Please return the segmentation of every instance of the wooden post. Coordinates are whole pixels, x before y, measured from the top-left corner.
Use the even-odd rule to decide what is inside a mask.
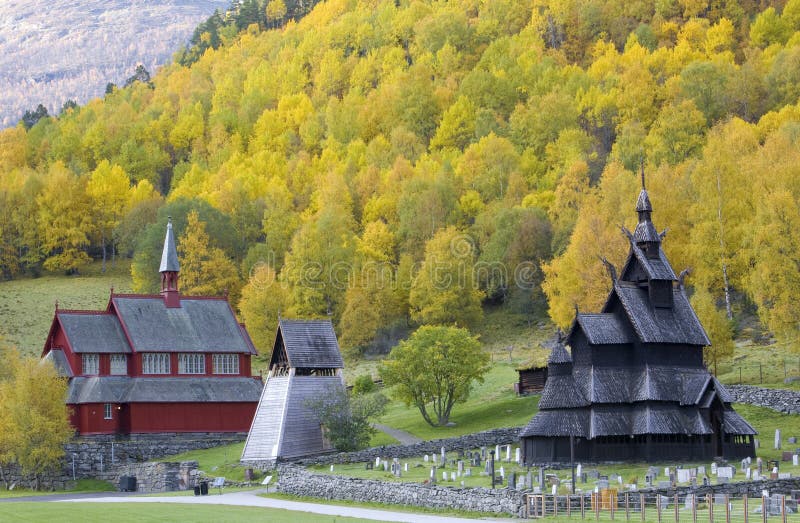
[[[692,497],[693,495],[692,510],[692,517],[693,523],[697,523],[697,506],[698,498],[697,494],[692,493]]]
[[[595,493],[594,492],[594,496],[595,502],[594,504],[595,508],[595,517],[596,521],[599,521],[600,507],[602,498],[601,497],[599,492]]]
[[[571,497],[569,494],[566,496],[567,502],[566,508],[567,514],[567,518],[570,518],[571,512]]]
[[[714,519],[713,512],[713,499],[710,493],[706,495],[706,499],[709,509],[709,523],[713,523]]]
[[[768,508],[766,500],[766,497],[762,495],[761,503],[762,513],[762,519],[763,523],[767,523],[767,516],[768,516],[767,512]]]
[[[630,521],[629,506],[629,494],[627,491],[625,494],[625,509],[626,521]]]
[[[640,494],[641,521],[644,523],[645,521],[645,498],[644,494]]]
[[[660,494],[656,494],[656,501],[657,515],[657,519],[658,523],[662,523],[661,504],[661,496]]]
[[[582,492],[580,498],[580,503],[581,519],[585,519],[585,498]]]
[[[759,369],[760,379],[760,383],[763,384],[763,368],[761,363],[759,363]]]
[[[744,519],[744,523],[748,523],[749,516],[748,515],[748,498],[747,494],[743,494],[743,507]]]
[[[725,494],[724,500],[725,500],[726,523],[731,523],[730,505],[729,500],[729,495]]]
[[[781,495],[781,511],[782,523],[787,523],[786,499],[786,495]]]
[[[554,506],[553,511],[553,515],[557,517],[558,513],[558,496],[557,494],[553,496],[553,502]]]
[[[674,509],[675,523],[679,522],[678,497],[677,492],[674,496]]]

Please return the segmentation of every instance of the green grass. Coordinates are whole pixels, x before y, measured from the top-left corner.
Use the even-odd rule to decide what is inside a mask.
[[[780,459],[783,450],[793,450],[800,447],[800,443],[794,444],[788,444],[788,438],[793,436],[800,438],[800,415],[782,414],[766,408],[742,404],[735,404],[734,409],[749,422],[759,433],[760,446],[756,454],[764,459]],[[791,463],[782,462],[781,467],[782,472],[791,471],[794,477],[800,474],[800,467],[791,467]],[[774,437],[776,429],[781,429],[782,443],[782,450],[774,450]]]
[[[525,425],[537,411],[538,396],[518,397],[513,390],[513,385],[517,378],[514,362],[496,362],[485,378],[484,383],[475,385],[469,399],[465,403],[455,405],[449,420],[456,425],[445,427],[432,427],[425,422],[416,408],[407,406],[395,400],[389,404],[386,414],[379,421],[394,428],[403,430],[423,439],[448,438],[500,427],[512,427]],[[385,391],[391,396],[391,390]]]
[[[118,489],[114,485],[106,481],[90,479],[80,479],[75,483],[75,487],[66,491],[72,493],[91,492],[114,492]],[[13,498],[33,496],[45,496],[54,493],[50,491],[36,491],[25,488],[14,487],[14,490],[7,490],[0,486],[0,498]]]
[[[488,514],[479,512],[450,509],[440,509],[424,507],[373,502],[355,502],[343,500],[319,500],[321,499],[305,496],[298,496],[280,493],[271,493],[267,494],[260,494],[261,497],[320,504],[343,506],[350,506],[398,512],[425,514],[433,514],[439,516],[444,516],[466,518],[485,518]]]
[[[30,522],[53,521],[78,521],[87,523],[113,521],[119,523],[175,522],[210,523],[266,521],[273,523],[292,523],[307,522],[332,523],[343,521],[355,523],[373,521],[367,520],[258,507],[251,507],[157,503],[60,503],[8,502],[0,504],[0,521]]]
[[[160,461],[168,461],[172,462],[187,461],[197,461],[200,470],[212,477],[222,476],[231,481],[245,481],[245,467],[241,465],[239,461],[244,447],[244,442],[240,442],[227,445],[206,449],[195,450],[180,454],[161,458]]]
[[[101,262],[94,262],[79,275],[67,276],[46,273],[38,278],[26,278],[8,281],[0,281],[0,317],[4,319],[0,324],[0,340],[6,344],[17,347],[23,354],[38,356],[41,352],[53,318],[55,301],[58,301],[60,309],[105,309],[108,302],[110,289],[113,285],[115,292],[131,292],[130,264],[129,260],[119,259],[113,269],[108,263],[106,274],[100,274]]]

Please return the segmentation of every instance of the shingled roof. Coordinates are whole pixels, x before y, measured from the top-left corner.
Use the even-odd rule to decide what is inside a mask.
[[[61,325],[74,352],[79,353],[130,353],[131,350],[119,321],[115,315],[111,314],[94,312],[90,313],[80,312],[57,311],[56,316],[57,320]]]
[[[168,398],[170,402],[256,402],[260,397],[263,385],[259,380],[248,377],[222,377],[218,378],[200,377],[169,377],[147,378],[120,376],[110,377],[75,377],[69,383],[67,404],[96,403],[129,403],[160,402]]]
[[[147,296],[128,296],[114,295],[111,300],[122,323],[129,336],[134,349],[138,352],[203,352],[256,354],[255,350],[246,332],[237,321],[226,299],[222,298],[202,298],[180,297],[180,307],[167,307],[163,298]]]
[[[617,281],[614,285],[612,296],[605,306],[604,311],[611,308],[615,295],[623,307],[629,320],[639,339],[643,343],[661,343],[684,344],[706,346],[711,344],[703,328],[693,310],[682,288],[678,287],[673,288],[673,306],[669,308],[659,308],[651,306],[648,295],[647,290],[629,282]]]
[[[167,222],[167,228],[159,271],[162,272],[178,272],[180,269],[173,230],[171,219]]]
[[[276,345],[282,340],[290,366],[296,368],[343,368],[344,364],[334,330],[330,320],[289,320],[281,319],[279,322],[278,333],[274,350],[280,348]]]
[[[579,313],[576,317],[576,324],[582,329],[588,340],[592,345],[617,344],[624,344],[631,343],[633,339],[630,327],[626,325],[617,315],[609,313],[590,314],[584,313]]]

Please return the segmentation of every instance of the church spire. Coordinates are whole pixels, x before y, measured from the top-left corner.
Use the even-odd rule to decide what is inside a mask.
[[[637,246],[643,249],[649,257],[658,257],[658,249],[661,239],[654,226],[651,220],[651,216],[653,209],[645,185],[644,165],[641,165],[641,175],[642,187],[636,205],[636,209],[638,216],[638,224],[633,234],[633,238]]]
[[[171,218],[169,216],[159,271],[161,275],[161,293],[164,297],[167,307],[180,307],[180,299],[178,293],[178,278],[180,269],[175,242]]]

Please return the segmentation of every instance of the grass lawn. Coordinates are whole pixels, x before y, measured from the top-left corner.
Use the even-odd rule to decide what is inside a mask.
[[[67,491],[72,493],[83,492],[108,492],[117,491],[116,487],[109,482],[100,480],[86,479],[81,479],[76,482],[76,487]],[[25,488],[14,488],[14,490],[10,490],[0,487],[0,498],[13,498],[33,496],[44,496],[54,493],[50,491],[36,491]]]
[[[168,522],[185,521],[195,523],[205,523],[267,521],[274,523],[296,523],[306,521],[329,523],[344,521],[356,523],[371,521],[367,520],[258,507],[250,507],[156,503],[101,503],[9,502],[0,504],[0,521],[29,522],[56,521],[66,521],[131,523]]]
[[[130,260],[118,259],[115,268],[108,262],[106,274],[101,274],[101,262],[94,262],[78,275],[72,276],[46,273],[38,278],[26,278],[8,281],[0,281],[0,318],[4,318],[0,325],[0,340],[9,345],[17,347],[23,354],[38,356],[41,352],[53,318],[55,301],[58,301],[60,309],[105,309],[108,302],[110,289],[113,285],[115,292],[131,292]]]
[[[162,458],[158,461],[169,461],[173,462],[186,461],[197,461],[199,465],[199,469],[212,477],[222,476],[231,481],[245,481],[245,468],[239,462],[244,446],[244,442],[240,442],[222,446],[206,449],[195,450],[180,454]]]

